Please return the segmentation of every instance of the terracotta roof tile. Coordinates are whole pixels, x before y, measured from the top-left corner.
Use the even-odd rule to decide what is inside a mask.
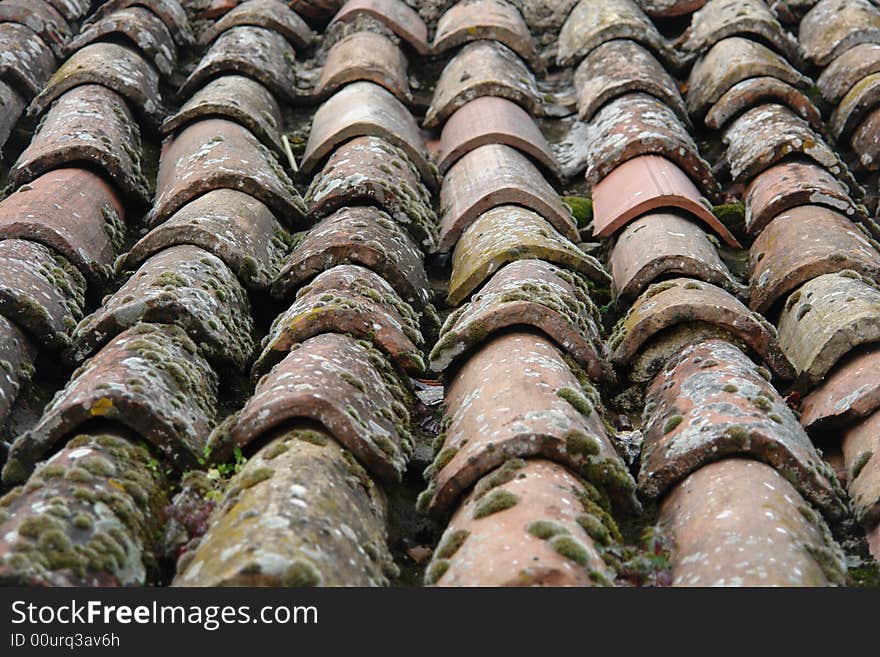
[[[875,247],[851,221],[835,211],[820,206],[804,205],[786,211],[773,219],[755,240],[750,251],[751,308],[766,313],[775,302],[807,281],[817,276],[847,269],[856,271],[873,279],[880,279],[880,256]]]
[[[146,7],[162,20],[178,45],[189,45],[193,43],[194,39],[185,11],[178,0],[108,0],[99,6],[84,23],[84,27],[118,10],[136,5]],[[73,2],[88,7],[88,0],[60,0],[64,2]]]
[[[880,419],[880,413],[875,413],[851,428],[844,434],[842,444],[847,470],[848,488],[853,500],[854,514],[857,520],[868,528],[874,525],[880,517],[880,456],[880,443],[877,430]]]
[[[353,457],[324,431],[307,428],[294,428],[282,432],[252,457],[237,476],[231,480],[211,520],[210,528],[193,552],[184,554],[173,586],[380,586],[388,584],[388,577],[396,568],[386,545],[386,502],[383,494]]]
[[[475,149],[463,156],[446,172],[440,192],[440,209],[441,223],[438,250],[442,252],[450,251],[463,233],[482,213],[502,205],[517,205],[537,212],[565,237],[572,240],[578,240],[578,231],[573,218],[555,191],[531,162],[517,150],[501,144],[489,144]]]
[[[72,30],[66,19],[50,4],[44,0],[1,0],[0,5],[0,21],[20,24],[26,26],[35,32],[44,42],[52,47],[56,55],[60,54],[61,48],[71,36]]]
[[[205,360],[198,355],[196,346],[179,327],[159,324],[139,324],[118,335],[80,369],[67,385],[51,402],[34,428],[16,439],[3,470],[3,481],[7,484],[22,483],[36,463],[64,444],[64,440],[98,417],[128,426],[142,439],[150,443],[181,469],[195,467],[203,456],[207,436],[216,414],[217,377]]]
[[[90,0],[48,0],[49,4],[56,8],[68,21],[73,21],[82,18],[88,13],[90,6]]]
[[[880,73],[874,73],[864,77],[844,95],[831,115],[830,124],[830,132],[837,141],[844,141],[877,105],[880,101]]]
[[[422,375],[425,364],[421,349],[424,339],[419,328],[419,317],[381,276],[368,269],[356,265],[342,264],[324,271],[298,292],[295,302],[272,323],[269,334],[263,343],[263,350],[254,366],[253,373],[255,378],[267,372],[300,344],[309,338],[322,333],[346,333],[371,342],[389,358],[395,365],[413,376]]]
[[[21,329],[0,314],[0,421],[5,422],[21,388],[28,383],[33,373],[33,367],[38,351],[36,346]]]
[[[314,44],[317,37],[305,21],[285,3],[279,0],[247,0],[234,8],[208,27],[200,36],[199,42],[206,46],[227,30],[233,27],[245,25],[266,28],[284,36],[295,48],[307,48]]]
[[[488,95],[506,98],[520,105],[534,116],[543,115],[543,96],[539,90],[534,75],[525,63],[511,50],[498,42],[484,40],[466,44],[445,67],[436,85],[431,105],[426,114],[423,125],[431,128],[439,126],[458,109],[475,97]]]
[[[140,6],[132,6],[109,14],[85,28],[66,45],[66,53],[71,54],[91,43],[100,42],[108,38],[124,38],[127,44],[137,47],[156,67],[163,76],[170,77],[177,64],[177,49],[171,34],[163,22],[150,10]]]
[[[653,18],[670,18],[689,14],[701,8],[705,4],[706,0],[635,0],[640,8],[649,16]]]
[[[798,38],[806,56],[816,65],[823,66],[852,46],[867,42],[875,43],[880,42],[880,11],[867,0],[821,0],[802,18]]]
[[[866,351],[856,350],[840,359],[828,373],[825,379],[808,395],[802,401],[800,422],[803,426],[812,432],[853,423],[870,415],[880,407],[880,351],[869,346]]]
[[[876,171],[880,166],[880,110],[874,109],[855,131],[851,139],[851,146],[858,158],[858,162],[861,167],[869,171]]]
[[[607,345],[610,360],[617,367],[624,368],[654,335],[677,324],[699,322],[717,326],[742,341],[761,357],[774,372],[783,379],[792,379],[796,372],[777,341],[774,328],[762,317],[750,311],[730,293],[713,285],[684,278],[677,278],[654,284],[636,300],[625,317],[620,320]]]
[[[440,542],[426,576],[426,584],[438,586],[576,586],[609,585],[615,577],[603,560],[597,543],[603,529],[608,532],[581,482],[559,465],[544,460],[512,461],[481,479],[473,492],[453,516]],[[498,476],[505,468],[511,472],[509,476]]]
[[[286,250],[287,235],[264,204],[245,193],[230,189],[218,189],[206,193],[184,206],[168,219],[154,228],[136,243],[117,263],[117,269],[133,269],[139,266],[148,258],[172,246],[190,244],[210,252],[225,262],[245,287],[261,290],[268,288],[278,271]]]
[[[528,28],[519,11],[512,5],[501,0],[471,0],[463,2],[459,2],[447,10],[438,21],[432,45],[434,53],[441,53],[469,42],[483,39],[492,40],[505,45],[526,61],[532,61],[535,56],[535,46]]]
[[[566,363],[561,353],[547,338],[531,333],[515,332],[501,335],[484,344],[455,374],[446,393],[446,422],[442,444],[438,439],[435,460],[426,473],[431,482],[426,492],[427,509],[434,513],[450,511],[464,493],[480,479],[509,459],[532,457],[548,458],[566,465],[609,494],[625,509],[639,506],[634,496],[634,481],[613,446],[603,422],[601,400],[592,386],[584,387]]]
[[[623,229],[614,244],[610,257],[610,266],[613,282],[612,288],[617,297],[628,300],[635,299],[654,281],[674,275],[687,276],[717,285],[738,296],[744,296],[744,287],[735,280],[719,256],[716,248],[701,229],[697,225],[680,215],[666,212],[656,212],[643,215]]]
[[[412,98],[407,71],[408,63],[403,53],[392,40],[378,33],[365,31],[351,33],[338,41],[330,48],[323,66],[315,90],[318,95],[325,96],[332,94],[347,84],[357,81],[368,81],[383,87],[392,93],[403,102],[412,103]]]
[[[26,102],[24,98],[10,86],[4,82],[0,80],[0,102],[5,111],[0,114],[0,149],[6,144],[26,106]]]
[[[754,105],[766,102],[775,102],[786,106],[809,123],[812,128],[818,131],[822,131],[822,121],[820,112],[806,95],[785,82],[773,77],[763,76],[744,80],[735,84],[719,98],[706,114],[704,122],[707,127],[714,129],[720,129],[736,116]]]
[[[381,21],[395,34],[408,44],[419,54],[427,54],[430,49],[427,42],[428,36],[428,29],[424,22],[417,12],[411,8],[402,0],[347,0],[333,18],[333,22],[346,22],[355,20],[358,16],[367,15]]]
[[[20,94],[29,98],[39,93],[56,67],[56,60],[50,48],[30,28],[14,23],[1,23],[0,28],[0,49],[8,54],[0,63],[0,77],[9,83]]]
[[[266,204],[285,225],[299,225],[304,221],[305,207],[304,202],[273,154],[246,129],[225,119],[205,119],[189,125],[164,145],[157,178],[155,204],[149,214],[149,224],[154,226],[164,221],[189,202],[207,192],[217,189],[235,189],[246,193]]]
[[[294,249],[273,285],[273,294],[278,297],[290,297],[296,288],[324,270],[345,263],[356,264],[373,270],[385,278],[403,299],[421,311],[429,301],[429,285],[422,261],[422,254],[403,228],[383,211],[373,207],[343,208],[320,222],[306,234]]]

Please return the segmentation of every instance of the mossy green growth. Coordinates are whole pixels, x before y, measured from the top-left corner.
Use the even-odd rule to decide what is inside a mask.
[[[590,552],[581,542],[568,535],[557,535],[549,540],[551,546],[556,552],[564,557],[581,565],[587,565],[590,558]]]
[[[519,502],[519,497],[511,491],[504,489],[496,489],[482,497],[473,509],[473,519],[480,519],[513,507]]]
[[[585,396],[574,389],[569,387],[564,387],[556,390],[556,395],[567,402],[580,413],[586,417],[589,417],[593,411],[593,406]]]
[[[684,420],[683,416],[679,415],[674,415],[669,418],[666,421],[663,428],[663,433],[667,434],[671,432],[677,428]]]
[[[741,203],[729,203],[714,206],[712,210],[714,215],[728,228],[734,228],[744,226],[745,220],[745,206]]]
[[[514,479],[517,475],[525,466],[525,461],[521,459],[510,459],[501,466],[488,475],[482,478],[476,485],[474,491],[474,499],[478,500],[482,497],[489,491]]]
[[[454,556],[470,535],[469,531],[463,529],[459,529],[445,535],[443,539],[437,548],[434,554],[435,559],[442,560],[449,559]]]
[[[290,566],[286,569],[283,578],[283,585],[289,587],[315,587],[320,586],[322,579],[321,574],[313,563],[301,558],[293,561]]]
[[[432,586],[447,572],[451,564],[447,559],[439,559],[432,562],[426,571],[424,580],[426,586]]]
[[[526,531],[530,534],[542,540],[547,540],[559,535],[569,535],[570,531],[557,523],[547,520],[538,520],[532,522],[526,527]]]
[[[576,223],[579,228],[583,228],[589,225],[593,219],[593,203],[590,198],[577,196],[563,196],[562,200],[569,210]]]

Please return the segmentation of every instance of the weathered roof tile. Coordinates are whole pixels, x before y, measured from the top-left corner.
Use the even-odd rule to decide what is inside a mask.
[[[787,83],[774,77],[763,76],[744,80],[731,86],[708,111],[704,119],[705,126],[714,129],[721,129],[732,119],[754,105],[773,102],[785,105],[810,124],[816,131],[823,130],[821,114],[809,98],[803,93]]]
[[[395,34],[408,44],[419,54],[424,55],[428,53],[430,49],[427,42],[428,36],[428,29],[424,22],[417,12],[401,0],[348,0],[333,18],[333,23],[354,21],[359,15],[367,15],[381,21]]]
[[[815,64],[819,66],[825,65],[851,47],[860,43],[880,43],[880,12],[869,0],[820,0],[803,18],[800,24],[798,38],[806,56]]]
[[[106,0],[84,23],[84,27],[120,9],[138,5],[145,7],[151,11],[162,20],[178,45],[190,45],[195,41],[185,11],[178,0]],[[88,5],[88,0],[60,0],[66,2],[75,2]]]
[[[20,24],[26,26],[32,30],[46,43],[52,47],[56,55],[60,55],[64,43],[71,37],[72,31],[70,26],[62,14],[49,3],[44,0],[1,0],[0,5],[0,21]]]
[[[39,93],[57,66],[56,60],[51,50],[30,28],[14,23],[1,23],[0,28],[0,50],[6,54],[0,62],[0,76],[20,94],[27,97],[32,97]]]
[[[37,355],[37,350],[36,346],[21,329],[0,314],[0,422],[5,422],[22,386],[28,383],[33,373],[33,368]]]
[[[532,60],[535,55],[535,47],[529,29],[518,10],[511,4],[502,0],[471,0],[455,4],[444,13],[438,21],[432,45],[434,53],[441,53],[469,42],[482,39],[494,40],[505,45],[526,61]]]
[[[856,350],[840,359],[816,388],[802,400],[800,422],[809,431],[823,431],[829,428],[842,426],[867,417],[880,408],[880,351],[869,346],[865,351]]]
[[[321,96],[330,95],[346,85],[356,81],[368,81],[387,89],[403,102],[413,102],[407,75],[408,62],[400,48],[389,38],[379,33],[368,31],[358,31],[347,35],[335,43],[328,53],[316,86],[316,93]]]
[[[201,35],[199,40],[202,45],[207,45],[228,29],[243,25],[261,27],[281,34],[296,48],[308,48],[315,42],[316,36],[306,22],[284,2],[277,0],[246,0],[211,24]]]

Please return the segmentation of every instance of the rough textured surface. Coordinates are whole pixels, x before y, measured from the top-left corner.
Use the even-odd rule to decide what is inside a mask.
[[[177,50],[170,32],[163,22],[151,10],[138,6],[133,6],[112,13],[86,27],[66,45],[66,53],[73,53],[87,45],[108,38],[123,37],[141,50],[164,76],[170,76],[177,63]]]
[[[874,73],[861,79],[846,93],[837,106],[831,116],[830,123],[830,132],[835,139],[843,143],[875,106],[880,102],[880,73]]]
[[[226,264],[246,287],[261,290],[268,288],[278,271],[286,252],[287,235],[264,204],[245,193],[230,189],[218,189],[206,193],[184,206],[168,219],[154,228],[130,248],[117,264],[117,270],[132,270],[139,266],[148,258],[171,246],[189,244],[211,252]]]
[[[514,332],[499,336],[484,344],[455,374],[446,393],[446,421],[434,462],[426,473],[432,479],[424,495],[430,500],[426,506],[433,514],[449,511],[466,491],[482,477],[509,459],[541,456],[562,463],[606,491],[623,506],[636,507],[632,478],[608,437],[603,422],[601,400],[592,386],[582,384],[566,363],[562,355],[548,339],[532,333]],[[524,362],[529,376],[522,376]]]
[[[501,205],[517,205],[534,211],[543,217],[567,238],[576,241],[578,237],[577,227],[570,213],[554,190],[530,161],[518,151],[502,144],[490,144],[476,149],[463,156],[445,175],[440,194],[440,208],[441,222],[438,248],[439,252],[448,252],[453,248],[464,230],[474,222],[482,213]]]
[[[208,83],[193,95],[180,109],[177,113],[165,120],[161,127],[164,134],[171,134],[178,131],[188,124],[198,120],[213,117],[220,117],[239,123],[250,130],[266,146],[275,150],[280,155],[283,149],[281,138],[282,120],[281,111],[277,101],[270,91],[260,83],[248,77],[237,75],[224,75]]]
[[[663,103],[652,96],[640,92],[624,95],[613,100],[600,109],[589,125],[589,140],[587,144],[587,183],[594,186],[621,164],[640,155],[658,155],[672,161],[684,170],[693,181],[704,193],[713,198],[718,197],[718,187],[708,164],[700,155],[695,143],[672,111]]]
[[[821,381],[833,365],[843,356],[856,346],[880,340],[880,324],[876,321],[880,314],[880,293],[868,279],[863,280],[860,274],[850,271],[816,277],[789,296],[778,323],[780,345],[799,371],[801,385],[811,387]]]
[[[44,0],[4,0],[0,5],[0,21],[20,24],[26,26],[32,30],[47,44],[51,47],[56,54],[60,53],[63,45],[71,36],[71,28],[66,19],[50,4]]]
[[[221,73],[246,75],[260,82],[280,98],[293,100],[296,82],[293,64],[295,57],[294,49],[283,36],[272,30],[250,26],[238,26],[225,31],[214,42],[180,89],[180,95],[186,97],[203,87],[206,82]]]
[[[10,179],[16,186],[28,183],[47,171],[77,163],[86,162],[106,173],[121,192],[135,202],[146,203],[149,197],[148,184],[141,170],[140,156],[141,148],[139,129],[122,97],[103,86],[89,84],[77,87],[62,95],[49,110],[29,146],[23,152],[10,170]]]
[[[183,130],[165,146],[157,178],[155,203],[149,214],[149,225],[154,226],[166,220],[186,204],[204,193],[217,189],[235,189],[246,193],[266,204],[285,225],[298,225],[304,221],[305,204],[273,154],[242,126],[223,119],[206,119],[190,125]]]
[[[296,48],[306,49],[315,42],[316,37],[306,22],[282,0],[248,0],[228,12],[202,32],[199,39],[200,43],[209,44],[224,32],[234,27],[244,25],[262,27],[282,35]]]
[[[211,446],[220,456],[231,449],[233,444],[243,447],[257,440],[268,431],[294,419],[319,422],[334,439],[351,452],[375,476],[384,481],[399,481],[414,446],[409,431],[409,392],[384,356],[369,344],[341,334],[325,333],[306,340],[293,350],[258,383],[255,393],[240,412],[233,416],[212,435]]]
[[[3,482],[8,485],[23,482],[38,461],[58,447],[61,442],[84,425],[95,420],[108,420],[124,425],[163,453],[171,463],[182,469],[195,467],[201,458],[216,411],[217,376],[198,353],[196,346],[179,327],[167,325],[139,324],[115,338],[81,368],[67,385],[51,402],[34,428],[16,438],[3,471]]]
[[[495,41],[480,41],[466,45],[446,66],[437,82],[431,105],[422,124],[427,127],[437,127],[459,108],[476,97],[488,95],[506,98],[520,105],[534,116],[543,115],[542,95],[538,89],[534,75],[523,61],[507,47]]]
[[[787,587],[841,585],[845,583],[846,569],[843,555],[834,542],[826,525],[788,482],[773,469],[761,463],[739,459],[726,459],[697,470],[673,490],[661,506],[661,520],[671,533],[676,545],[672,561],[673,586],[724,586],[735,587],[782,586]]]
[[[805,205],[790,209],[775,217],[764,229],[752,245],[750,255],[751,308],[763,313],[767,311],[775,302],[807,281],[820,275],[848,269],[856,271],[873,279],[880,279],[880,254],[859,229],[843,215],[820,206]]]
[[[751,235],[758,235],[773,218],[796,207],[809,205],[822,206],[852,217],[861,212],[840,182],[825,169],[809,161],[791,160],[769,167],[753,178],[747,187],[744,198],[745,210],[745,229]]]
[[[420,171],[423,180],[432,190],[437,188],[436,171],[428,160],[423,139],[414,119],[403,104],[384,88],[368,82],[356,82],[346,86],[329,99],[316,111],[306,147],[300,166],[305,173],[312,173],[336,147],[348,139],[364,135],[381,137],[404,151]]]
[[[432,48],[435,53],[441,53],[469,42],[482,39],[494,40],[505,45],[527,62],[535,58],[535,47],[527,25],[518,10],[510,4],[501,0],[473,0],[468,2],[459,2],[446,11],[438,21],[432,44]]]
[[[450,316],[442,327],[439,340],[431,353],[431,366],[437,372],[447,368],[453,360],[474,349],[501,330],[518,325],[531,326],[542,331],[574,358],[593,380],[610,379],[609,367],[601,358],[600,314],[590,297],[588,287],[578,275],[541,260],[519,260],[504,267],[464,306]]]
[[[482,146],[490,144],[502,144],[516,149],[529,156],[558,179],[562,175],[549,144],[531,116],[518,105],[506,99],[493,96],[481,96],[463,105],[445,123],[442,130],[437,162],[440,173],[444,173],[464,155]]]
[[[675,82],[652,54],[637,42],[620,39],[606,42],[589,52],[576,69],[574,78],[577,94],[577,101],[580,119],[590,121],[602,105],[619,96],[632,92],[644,92],[654,96],[671,108],[684,123],[689,123],[688,113],[683,99]]]
[[[161,531],[158,519],[167,499],[164,490],[166,483],[147,450],[135,444],[128,435],[112,430],[76,436],[67,446],[38,468],[26,486],[13,489],[0,499],[0,536],[5,537],[0,546],[0,584],[7,586],[77,586],[81,587],[146,586],[157,576],[157,535]]]
[[[845,425],[870,415],[880,408],[880,350],[870,347],[865,351],[855,351],[845,356],[831,369],[822,383],[802,401],[800,422],[809,431],[821,431]]]
[[[181,245],[170,247],[152,256],[95,312],[78,325],[73,336],[72,358],[78,362],[89,356],[114,336],[139,322],[175,324],[183,328],[198,346],[200,353],[210,361],[228,364],[242,370],[254,349],[250,305],[246,293],[232,272],[219,258],[196,246]]]
[[[880,42],[880,12],[869,0],[820,0],[804,17],[800,24],[799,41],[807,57],[816,65],[823,66],[827,64],[835,57],[857,44],[868,42]]]
[[[767,363],[772,370],[783,379],[792,379],[796,372],[778,344],[773,326],[759,315],[752,312],[728,292],[713,285],[684,278],[677,278],[654,284],[638,298],[618,324],[607,345],[610,361],[618,367],[625,367],[654,335],[677,324],[699,322],[717,326],[742,340]]]
[[[384,495],[353,456],[325,432],[308,428],[294,428],[279,433],[253,457],[230,483],[210,520],[210,529],[196,548],[181,559],[173,586],[289,586],[384,586],[396,568],[386,545],[386,505]]]
[[[123,241],[123,207],[111,187],[98,176],[84,169],[56,169],[37,178],[0,202],[0,238],[19,238],[41,243],[60,254],[93,284],[104,282],[110,275],[114,258]]]
[[[743,287],[735,281],[719,256],[717,250],[702,230],[691,221],[677,214],[661,212],[654,212],[642,216],[628,225],[621,232],[615,243],[609,259],[613,283],[612,288],[617,297],[630,301],[640,295],[650,284],[659,279],[675,275],[691,277],[720,286],[737,295],[743,294]]]
[[[495,473],[489,474],[477,483],[476,489],[460,507],[449,523],[427,572],[426,584],[441,586],[504,587],[513,586],[576,586],[609,585],[614,575],[603,561],[599,546],[610,541],[605,519],[582,482],[557,464],[541,460],[511,461],[518,469],[509,481],[495,482]],[[484,516],[482,510],[495,499],[517,500],[514,505]],[[584,527],[591,527],[595,540]]]
[[[458,305],[490,276],[504,265],[515,260],[534,258],[542,259],[579,272],[585,275],[596,284],[607,287],[611,279],[597,260],[586,254],[561,235],[538,214],[517,206],[499,206],[481,215],[463,232],[454,250],[452,262],[452,276],[446,301],[453,306]]]
[[[191,45],[194,40],[193,34],[185,11],[179,2],[175,0],[108,0],[99,6],[84,23],[86,25],[113,13],[117,10],[137,5],[146,7],[161,19],[166,26],[178,45]],[[73,0],[81,5],[87,5],[86,0]],[[83,10],[80,16],[87,11]]]
[[[315,91],[320,96],[330,95],[342,87],[356,81],[368,81],[383,87],[404,102],[413,102],[407,75],[407,60],[398,46],[388,38],[380,34],[368,31],[352,32],[335,43],[330,50],[324,63]]]
[[[318,223],[298,243],[273,284],[272,291],[275,297],[290,297],[296,288],[324,270],[343,263],[357,264],[375,271],[386,279],[400,296],[418,310],[422,310],[429,302],[429,285],[422,261],[422,254],[402,227],[383,211],[373,207],[353,207],[342,209]]]
[[[5,422],[21,388],[28,383],[34,373],[34,364],[37,354],[37,348],[23,331],[0,314],[0,422]]]
[[[880,414],[875,414],[846,432],[843,439],[844,455],[846,459],[848,482],[848,489],[852,497],[854,515],[859,522],[868,527],[876,523],[880,517],[880,439],[878,439],[878,423],[880,423]]]
[[[861,167],[869,171],[876,171],[880,166],[880,110],[874,110],[856,130],[851,139],[851,146],[858,158],[858,162]]]
[[[416,377],[424,371],[424,360],[420,348],[424,342],[418,323],[418,316],[406,302],[402,301],[390,285],[379,275],[368,269],[356,265],[344,264],[326,270],[298,292],[296,300],[290,308],[276,318],[263,345],[263,351],[254,366],[254,375],[258,376],[266,372],[298,344],[320,333],[345,333],[371,342],[397,366]]]
[[[430,50],[428,43],[428,29],[424,22],[417,12],[411,8],[402,0],[348,0],[333,18],[333,23],[355,21],[360,15],[367,15],[379,20],[395,34],[421,55],[427,54]]]
[[[40,243],[17,239],[0,239],[0,314],[19,326],[35,341],[45,348],[58,349],[65,347],[70,343],[69,332],[82,316],[85,300],[85,279],[68,261]]]
[[[806,498],[831,519],[840,520],[848,515],[847,500],[830,467],[823,461],[783,399],[740,350],[726,342],[715,340],[696,344],[687,348],[655,378],[646,393],[644,439],[639,476],[639,491],[650,497],[658,497],[676,483],[708,462],[736,454],[744,454],[772,465]]]
[[[358,205],[375,205],[389,214],[396,222],[404,227],[425,252],[434,250],[438,233],[436,217],[432,207],[430,194],[421,181],[418,170],[403,151],[379,137],[358,137],[342,145],[333,153],[321,172],[314,176],[305,199],[310,217],[322,218],[345,206]]]
[[[593,235],[599,237],[609,237],[629,222],[653,210],[676,208],[703,222],[728,244],[739,249],[740,244],[725,225],[711,212],[710,205],[684,171],[666,158],[655,155],[641,155],[628,160],[617,166],[592,188],[593,213]]]
[[[0,77],[7,79],[18,93],[27,97],[32,97],[39,93],[55,69],[56,60],[50,48],[29,28],[16,23],[1,23],[0,28],[0,50],[5,54],[0,61]]]
[[[728,89],[708,111],[704,119],[705,126],[714,129],[721,129],[735,117],[752,106],[769,101],[785,105],[806,121],[816,130],[822,131],[822,121],[820,112],[806,95],[787,83],[774,77],[763,76],[747,79],[737,83]]]
[[[861,80],[869,75],[880,72],[880,45],[873,43],[862,43],[849,48],[831,62],[818,77],[816,83],[824,99],[832,105],[838,104],[849,91]]]
[[[24,98],[6,83],[0,80],[0,105],[5,109],[0,115],[0,150],[6,144],[26,106]]]

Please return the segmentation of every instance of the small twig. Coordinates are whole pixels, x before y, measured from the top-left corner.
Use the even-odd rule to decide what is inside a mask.
[[[296,173],[299,171],[298,166],[289,141],[286,135],[282,135],[282,139],[284,150],[286,154],[291,170]]]

